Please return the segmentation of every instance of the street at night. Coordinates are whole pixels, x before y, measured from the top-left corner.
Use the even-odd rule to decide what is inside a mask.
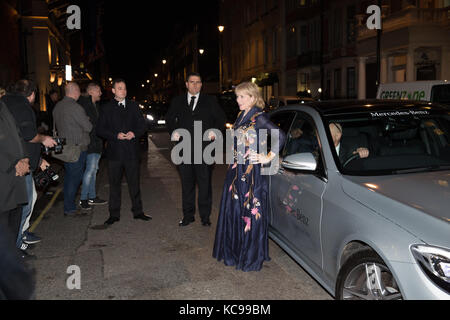
[[[278,319],[284,311],[291,315],[317,300],[328,306],[334,300],[450,300],[450,50],[450,0],[201,0],[197,1],[0,0],[0,134],[0,300],[78,301],[147,301],[153,314],[162,314],[168,319],[188,319],[252,317]]]
[[[145,194],[144,207],[154,218],[146,224],[133,221],[129,201],[124,200],[121,222],[106,230],[96,230],[91,228],[104,223],[108,216],[107,207],[97,207],[86,216],[74,219],[66,218],[60,215],[62,201],[57,201],[34,230],[46,240],[31,250],[39,258],[31,263],[36,267],[37,277],[36,299],[106,300],[113,299],[215,300],[314,300],[331,299],[330,295],[323,289],[284,252],[274,243],[270,242],[270,254],[272,259],[259,274],[239,273],[232,267],[227,267],[211,258],[218,210],[225,171],[223,166],[217,166],[213,173],[214,206],[211,219],[213,223],[210,228],[204,228],[198,221],[181,230],[178,224],[181,213],[180,179],[176,169],[169,160],[169,137],[167,133],[155,133],[150,140],[148,153],[142,158],[142,189]],[[81,290],[68,290],[66,282],[69,276],[68,266],[79,265],[81,272]],[[99,194],[105,198],[108,194],[107,176],[103,165],[99,175]],[[125,181],[122,193],[127,193]]]

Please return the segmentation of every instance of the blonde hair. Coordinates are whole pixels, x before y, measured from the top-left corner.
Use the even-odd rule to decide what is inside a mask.
[[[236,95],[240,92],[244,93],[256,99],[255,106],[256,106],[262,109],[266,108],[265,107],[265,103],[262,96],[258,86],[255,83],[251,82],[243,82],[236,87],[235,90]]]

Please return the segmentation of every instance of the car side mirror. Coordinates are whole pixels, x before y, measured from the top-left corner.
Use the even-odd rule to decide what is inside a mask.
[[[300,154],[295,154],[287,156],[283,159],[282,166],[287,169],[294,170],[305,171],[309,171],[313,172],[316,171],[317,167],[317,162],[313,154],[311,153],[298,153]]]

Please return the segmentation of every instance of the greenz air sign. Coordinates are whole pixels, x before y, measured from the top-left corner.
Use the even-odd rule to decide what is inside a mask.
[[[418,101],[425,100],[426,96],[426,94],[424,90],[416,91],[403,91],[391,90],[381,91],[380,99],[389,99],[410,100],[416,100]]]

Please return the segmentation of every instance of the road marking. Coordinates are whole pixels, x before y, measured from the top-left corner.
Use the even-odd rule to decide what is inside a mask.
[[[30,232],[34,232],[34,231],[42,220],[46,213],[51,209],[60,193],[62,192],[62,189],[60,187],[55,193],[51,200],[44,209],[40,215],[29,229]]]

